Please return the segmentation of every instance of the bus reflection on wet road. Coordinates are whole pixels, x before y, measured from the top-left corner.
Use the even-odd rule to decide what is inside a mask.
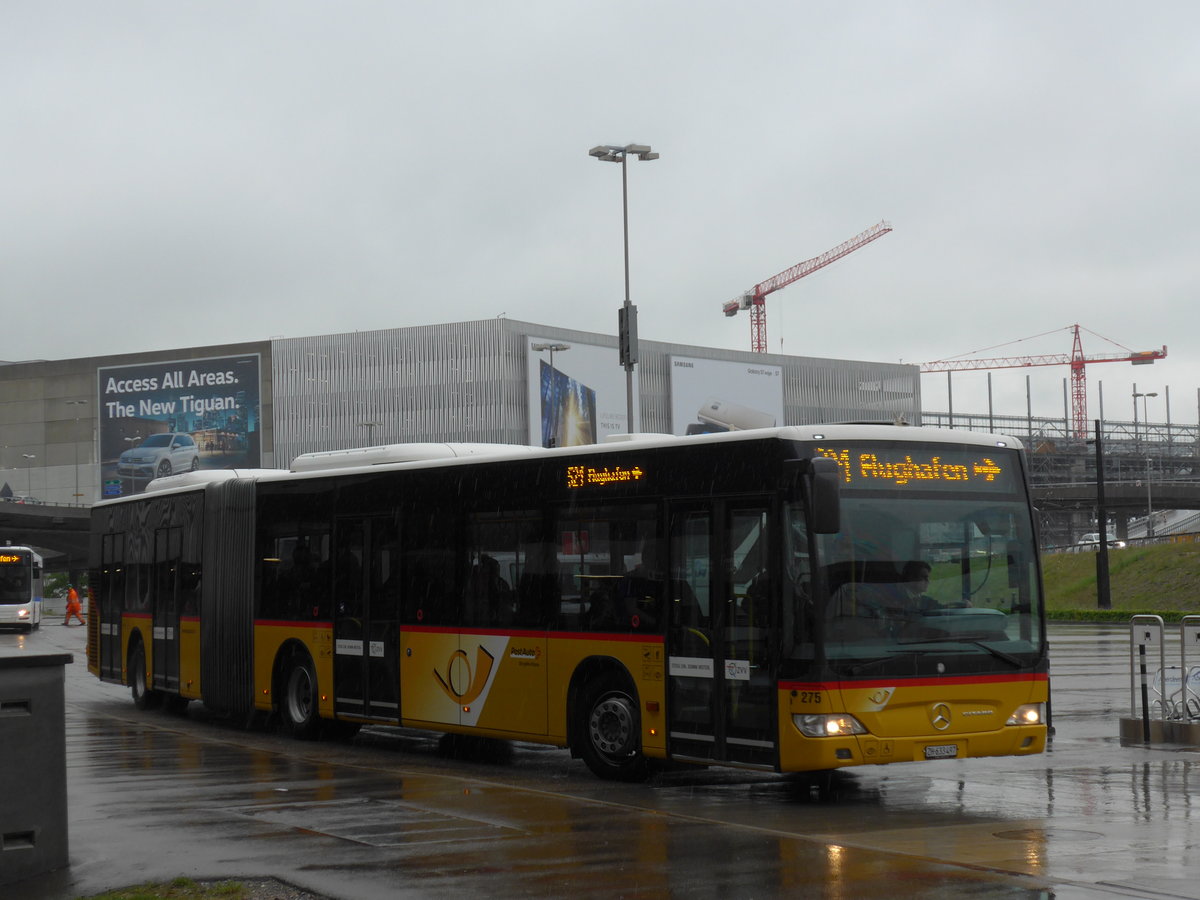
[[[30,900],[58,900],[151,879],[274,876],[336,898],[489,896],[602,897],[1058,897],[1130,896],[1200,898],[1189,857],[1200,842],[1200,816],[1194,815],[1190,789],[1200,782],[1200,752],[1193,748],[1121,746],[1116,721],[1129,707],[1129,637],[1124,627],[1056,626],[1052,629],[1053,742],[1045,756],[866,767],[822,776],[778,776],[723,769],[673,769],[640,786],[601,783],[564,751],[532,745],[475,744],[408,730],[367,729],[351,743],[303,743],[209,719],[197,708],[184,717],[135,711],[126,692],[89,676],[81,653],[67,675],[71,867],[19,885]],[[78,649],[83,632],[59,628],[28,637],[50,650]]]

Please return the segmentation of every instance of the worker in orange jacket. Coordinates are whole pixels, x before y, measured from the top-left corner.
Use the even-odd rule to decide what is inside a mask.
[[[66,615],[63,625],[70,625],[72,614],[78,619],[80,624],[87,625],[82,615],[82,607],[79,596],[73,585],[68,585]]]

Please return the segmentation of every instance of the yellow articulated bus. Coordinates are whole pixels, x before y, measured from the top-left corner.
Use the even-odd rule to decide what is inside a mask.
[[[89,668],[103,680],[128,685],[138,707],[194,701],[237,715],[273,714],[296,737],[349,736],[364,724],[401,726],[566,746],[601,778],[643,778],[654,761],[669,760],[789,772],[879,763],[1035,753],[1045,749],[1048,690],[1044,604],[1023,450],[1011,437],[902,427],[831,424],[684,437],[642,435],[600,445],[545,450],[499,445],[412,444],[298,456],[290,469],[185,473],[153,481],[143,495],[98,503],[93,510]]]

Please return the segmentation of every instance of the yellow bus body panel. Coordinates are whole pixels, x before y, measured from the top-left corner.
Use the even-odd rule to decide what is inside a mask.
[[[480,630],[456,632],[433,630],[405,630],[401,636],[401,711],[404,721],[412,724],[447,725],[497,735],[518,735],[544,739],[547,729],[547,640],[544,633],[509,634]]]
[[[129,682],[128,664],[129,658],[129,646],[135,636],[139,636],[142,643],[145,660],[148,682],[152,680],[153,662],[152,618],[148,613],[126,614],[122,614],[121,623],[121,684],[128,686]]]
[[[458,632],[434,628],[405,628],[400,635],[402,724],[564,745],[568,741],[569,689],[574,672],[588,659],[599,658],[624,668],[634,680],[640,705],[644,750],[660,757],[665,751],[663,649],[662,640],[623,639],[538,632],[499,633],[481,630]]]
[[[182,617],[179,624],[179,673],[180,695],[190,699],[199,699],[201,695],[200,664],[200,620],[194,617]]]
[[[640,636],[616,638],[590,635],[561,633],[552,635],[550,673],[550,732],[556,743],[566,744],[568,729],[568,695],[573,674],[589,659],[596,658],[615,660],[630,674],[636,690],[641,722],[643,752],[648,756],[662,758],[666,750],[666,686],[664,645],[661,637],[649,640]]]
[[[312,659],[317,680],[319,713],[322,718],[332,719],[334,715],[333,670],[333,646],[332,627],[326,623],[313,625],[269,623],[255,625],[253,641],[254,669],[254,707],[259,710],[270,711],[279,698],[273,696],[273,674],[281,650],[289,641],[302,645]]]

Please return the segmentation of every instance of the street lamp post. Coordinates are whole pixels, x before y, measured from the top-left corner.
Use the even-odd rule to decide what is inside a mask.
[[[1147,441],[1146,454],[1146,474],[1147,506],[1146,537],[1154,537],[1151,486],[1151,462],[1148,442]],[[1137,399],[1142,398],[1143,420],[1148,437],[1149,436],[1148,399],[1158,396],[1157,392],[1139,392],[1133,391],[1135,423],[1135,437],[1136,435],[1137,407]]]
[[[1148,406],[1148,398],[1158,397],[1158,392],[1146,392],[1144,393],[1135,391],[1133,395],[1135,399],[1135,422],[1136,420],[1136,399],[1140,397],[1143,402],[1143,414],[1142,421],[1146,428],[1147,434],[1149,434]]]
[[[1151,460],[1147,455],[1146,464],[1147,513],[1147,520],[1146,537],[1154,537],[1153,515],[1151,485]]]
[[[1157,392],[1138,392],[1134,384],[1132,393],[1133,403],[1134,426],[1135,438],[1135,445],[1140,446],[1140,434],[1138,424],[1138,398],[1143,398],[1143,420],[1148,427],[1148,414],[1146,408],[1147,398],[1158,396]]]
[[[551,390],[550,404],[551,408],[551,417],[550,434],[548,438],[543,435],[543,445],[547,447],[555,447],[556,443],[559,420],[559,415],[557,389],[557,379],[555,379],[554,352],[564,352],[570,349],[571,345],[564,343],[533,343],[530,348],[536,352],[549,351],[549,374]]]
[[[627,157],[632,154],[642,161],[652,161],[660,157],[649,145],[629,144],[624,146],[600,145],[589,150],[589,155],[601,161],[620,162],[622,169],[622,200],[623,212],[625,300],[619,316],[619,329],[621,349],[621,362],[626,371],[627,393],[627,429],[630,434],[635,431],[633,393],[633,370],[637,360],[636,308],[630,301],[628,208],[627,199]]]
[[[126,436],[122,439],[131,447],[136,446],[142,439],[141,433],[130,436]],[[129,492],[133,495],[136,484],[134,476],[129,476]],[[120,477],[119,466],[118,464],[118,478]],[[121,487],[123,491],[124,486],[124,482],[122,482]]]
[[[74,453],[75,485],[75,491],[73,497],[73,503],[80,503],[79,476],[78,447],[77,435],[73,430],[72,437],[72,442]],[[67,400],[66,405],[76,407],[76,414],[74,418],[75,424],[75,431],[77,431],[79,422],[78,407],[86,405],[88,401],[80,399],[74,400]]]

